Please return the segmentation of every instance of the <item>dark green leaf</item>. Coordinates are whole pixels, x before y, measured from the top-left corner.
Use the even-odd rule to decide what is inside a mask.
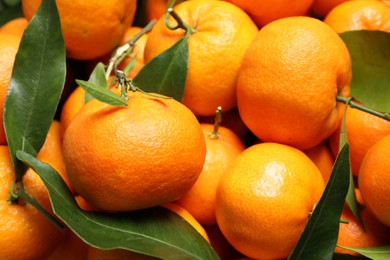
[[[362,255],[371,259],[380,260],[386,260],[390,259],[390,246],[373,247],[367,248],[355,248],[340,246],[341,247],[358,253]]]
[[[25,170],[25,166],[16,160],[15,155],[16,150],[24,150],[35,156],[40,149],[44,142],[58,105],[65,81],[66,68],[65,49],[58,13],[55,0],[44,0],[29,24],[25,31],[15,60],[13,72],[5,102],[4,109],[4,125],[11,156],[15,168],[16,182],[20,179]]]
[[[349,145],[346,144],[337,157],[332,172],[320,201],[313,212],[297,244],[288,259],[306,259],[310,260],[315,259],[322,259],[326,260],[331,259],[335,248],[338,236],[340,218],[344,204],[349,185]]]
[[[108,84],[105,73],[105,68],[103,63],[99,62],[95,67],[90,76],[88,82],[89,82],[102,87],[105,88],[109,87],[108,86]],[[85,103],[86,103],[92,99],[93,99],[93,96],[87,92],[86,91],[85,98]]]
[[[345,254],[335,253],[333,256],[332,260],[362,260],[367,259],[361,256],[355,256],[347,254]]]
[[[125,106],[127,105],[127,101],[125,99],[113,92],[108,89],[90,82],[81,80],[76,80],[77,84],[78,84],[87,92],[92,96],[98,100],[105,103],[115,106]]]
[[[120,213],[109,213],[86,211],[81,210],[74,199],[73,195],[56,171],[49,165],[38,160],[32,156],[22,151],[18,151],[17,157],[34,169],[42,179],[48,190],[54,212],[58,217],[80,237],[90,245],[103,249],[107,249],[122,248],[165,259],[196,259],[203,260],[219,258],[208,242],[189,224],[179,216],[162,207],[157,207],[136,211]]]
[[[180,40],[171,47],[157,56],[145,65],[133,80],[135,86],[146,92],[152,92],[162,94],[173,98],[181,102],[184,94],[187,73],[188,61],[188,37],[186,36]]]
[[[346,200],[347,204],[363,229],[364,231],[365,229],[364,224],[361,218],[359,213],[358,204],[356,199],[355,188],[355,184],[351,168],[350,166],[349,171],[350,179],[348,191],[346,198]],[[348,140],[346,125],[346,114],[348,106],[348,101],[345,106],[343,115],[342,119],[342,123],[341,127],[339,145],[339,153],[341,150],[343,146],[344,148],[344,145],[349,143]]]
[[[390,41],[390,33],[379,31],[369,31],[363,30],[361,31],[353,31],[340,34],[340,37],[343,39],[347,46],[351,55],[352,61],[352,66],[353,78],[351,84],[351,95],[368,107],[383,112],[390,112]]]

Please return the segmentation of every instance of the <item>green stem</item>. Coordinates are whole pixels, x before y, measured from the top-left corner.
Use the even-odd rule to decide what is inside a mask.
[[[11,189],[8,196],[8,200],[7,198],[9,204],[13,204],[18,202],[18,196],[16,192],[15,194],[15,191],[17,184],[15,180],[12,184]]]
[[[155,24],[157,20],[151,20],[143,29],[127,42],[116,49],[112,57],[110,58],[108,66],[105,75],[107,80],[108,80],[111,73],[115,66],[122,62],[124,58],[130,54],[134,47],[136,42],[145,34],[151,30]]]
[[[215,139],[219,138],[218,130],[219,130],[220,125],[222,121],[222,110],[221,106],[218,106],[218,108],[216,110],[214,125],[214,127],[213,132],[210,133],[210,137],[213,139]]]
[[[360,110],[371,114],[386,120],[389,121],[390,121],[390,114],[386,113],[382,113],[366,107],[360,104],[353,101],[348,98],[338,95],[336,98],[337,101],[348,105],[352,108],[355,108]]]
[[[179,29],[179,28],[184,30],[186,31],[186,35],[187,37],[192,34],[196,32],[195,28],[188,25],[182,20],[180,16],[176,13],[172,7],[169,7],[166,12],[165,17],[165,23],[168,29],[173,30]],[[169,21],[168,20],[170,14],[178,24],[175,26],[170,25]]]
[[[21,181],[16,193],[17,197],[20,198],[24,199],[25,201],[29,203],[33,206],[40,212],[50,221],[61,230],[64,231],[66,230],[65,226],[61,223],[53,216],[48,212],[34,199],[27,194],[24,189],[23,182]]]

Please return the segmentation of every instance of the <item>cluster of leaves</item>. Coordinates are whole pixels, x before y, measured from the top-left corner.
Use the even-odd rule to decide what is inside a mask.
[[[90,245],[103,249],[122,248],[161,258],[200,259],[220,259],[214,250],[190,225],[179,216],[161,207],[156,207],[138,211],[121,213],[86,212],[80,209],[66,185],[59,175],[51,166],[36,159],[37,154],[42,146],[58,105],[65,81],[65,48],[55,0],[43,0],[41,6],[25,31],[16,59],[14,69],[5,104],[4,123],[11,155],[15,170],[15,181],[19,182],[27,167],[33,168],[42,179],[48,190],[54,212],[59,219]],[[353,196],[348,200],[353,182],[350,172],[349,157],[349,148],[346,138],[341,138],[342,144],[326,188],[307,225],[289,259],[323,259],[342,258],[346,256],[333,254],[336,244],[340,217],[346,197],[352,207],[357,207]],[[354,78],[352,84],[352,95],[371,108],[384,112],[390,112],[389,88],[390,66],[389,33],[360,31],[341,34],[352,55]],[[179,100],[183,97],[188,58],[188,39],[191,34],[187,33],[180,41],[146,65],[131,83],[147,92],[155,92],[167,95]],[[88,90],[95,90],[90,93],[95,97],[107,101],[107,93],[96,86],[108,86],[104,74],[104,66],[99,64],[92,74],[88,82],[78,81]],[[381,248],[351,249],[373,259],[384,259],[390,257],[390,246]],[[171,7],[175,1],[170,1]],[[92,98],[87,95],[86,100]]]

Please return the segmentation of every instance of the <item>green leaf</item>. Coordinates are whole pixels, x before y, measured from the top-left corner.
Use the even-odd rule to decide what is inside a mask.
[[[180,102],[182,101],[184,94],[188,64],[188,36],[181,39],[170,48],[158,55],[145,65],[133,80],[133,84],[137,87],[146,92],[152,92],[162,94],[173,98]]]
[[[356,218],[358,222],[365,231],[365,227],[363,222],[359,213],[358,204],[356,198],[355,189],[355,185],[351,167],[349,167],[349,171],[350,179],[348,191],[346,196],[346,200],[348,207],[349,207]],[[340,135],[339,146],[339,153],[344,146],[344,145],[349,143],[348,138],[346,126],[346,120],[347,110],[349,103],[348,101],[344,109],[342,120]],[[351,99],[350,97],[349,102]]]
[[[346,247],[338,245],[339,247],[347,249],[358,253],[362,255],[371,259],[380,260],[386,260],[390,259],[390,246],[371,247],[369,248],[358,248]]]
[[[105,67],[103,63],[99,62],[95,67],[90,76],[88,82],[89,82],[102,87],[105,88],[109,87],[108,86],[108,84],[105,73]],[[93,99],[93,96],[87,92],[86,91],[85,98],[85,103],[86,103],[92,99]]]
[[[340,34],[340,37],[343,39],[347,46],[351,55],[352,61],[352,70],[353,76],[351,84],[351,95],[368,107],[383,112],[390,112],[390,41],[390,33],[379,31],[371,31],[363,30],[361,31],[353,31]]]
[[[332,260],[362,260],[367,259],[361,256],[355,256],[348,254],[335,253],[333,256]]]
[[[81,80],[76,80],[77,84],[81,86],[87,92],[92,96],[98,100],[105,103],[115,106],[125,106],[127,105],[127,101],[125,99],[113,92],[108,89],[90,82]]]
[[[36,171],[43,181],[49,193],[54,213],[84,241],[93,246],[102,249],[107,249],[122,248],[165,259],[197,259],[201,260],[214,259],[219,259],[219,257],[209,244],[194,228],[178,215],[162,207],[157,207],[136,211],[120,213],[108,213],[88,211],[81,210],[74,199],[73,195],[59,175],[50,165],[42,162],[27,153],[22,151],[18,151],[17,155],[19,159],[26,163]]]
[[[26,151],[35,156],[41,148],[46,138],[47,133],[55,114],[61,95],[65,81],[66,67],[65,47],[61,29],[60,22],[55,0],[44,0],[36,13],[25,30],[15,61],[13,71],[4,106],[4,125],[11,156],[15,169],[16,181],[19,181],[25,170],[25,166],[16,160],[15,153],[18,150]]]
[[[320,201],[313,212],[297,244],[288,259],[306,259],[310,260],[315,259],[331,259],[335,248],[338,236],[340,218],[344,204],[349,185],[349,145],[346,144],[337,157],[332,172]]]

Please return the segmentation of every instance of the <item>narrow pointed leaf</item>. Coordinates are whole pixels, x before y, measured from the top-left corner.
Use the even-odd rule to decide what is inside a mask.
[[[176,214],[162,207],[156,207],[137,211],[118,213],[108,213],[88,211],[81,210],[74,199],[73,195],[59,175],[51,166],[38,160],[34,157],[22,151],[18,151],[17,157],[34,169],[44,182],[49,193],[54,213],[84,241],[93,246],[102,249],[110,249],[119,248],[126,249],[164,259],[196,259],[203,260],[220,259],[208,242],[189,224]]]
[[[162,94],[173,98],[181,102],[183,98],[184,94],[187,73],[188,63],[188,36],[181,39],[170,48],[158,55],[144,66],[134,79],[133,82],[135,86],[146,92],[152,92]]]
[[[320,201],[313,212],[297,244],[288,259],[306,259],[310,260],[315,259],[322,259],[326,260],[331,259],[336,245],[338,234],[340,217],[344,204],[349,185],[349,145],[346,144],[341,151],[336,159],[332,172]]]
[[[88,82],[92,83],[99,86],[106,88],[108,87],[108,83],[105,74],[105,68],[103,63],[99,62],[95,67],[90,76],[88,80]],[[93,96],[87,92],[86,91],[85,98],[85,103],[86,103],[92,99],[93,99]]]
[[[16,150],[23,150],[35,155],[41,148],[45,140],[47,133],[55,114],[63,88],[65,80],[66,69],[65,56],[65,47],[61,29],[60,22],[55,0],[43,0],[40,7],[30,22],[25,31],[15,60],[14,67],[4,106],[4,125],[12,160],[14,164],[16,178],[17,182],[21,177],[25,169],[24,165],[17,161],[15,157]]]
[[[383,112],[390,112],[390,41],[390,33],[387,32],[362,30],[363,31],[353,31],[340,34],[340,37],[343,39],[347,46],[351,55],[352,61],[352,66],[353,78],[351,84],[351,95],[368,107]]]
[[[115,106],[125,106],[127,105],[127,101],[123,98],[115,93],[106,88],[87,81],[80,80],[76,80],[77,84],[79,85],[88,93],[93,97],[102,102]]]
[[[373,247],[367,248],[356,248],[340,246],[338,245],[339,247],[353,251],[358,253],[368,258],[378,260],[386,260],[390,259],[390,245],[388,246]]]

